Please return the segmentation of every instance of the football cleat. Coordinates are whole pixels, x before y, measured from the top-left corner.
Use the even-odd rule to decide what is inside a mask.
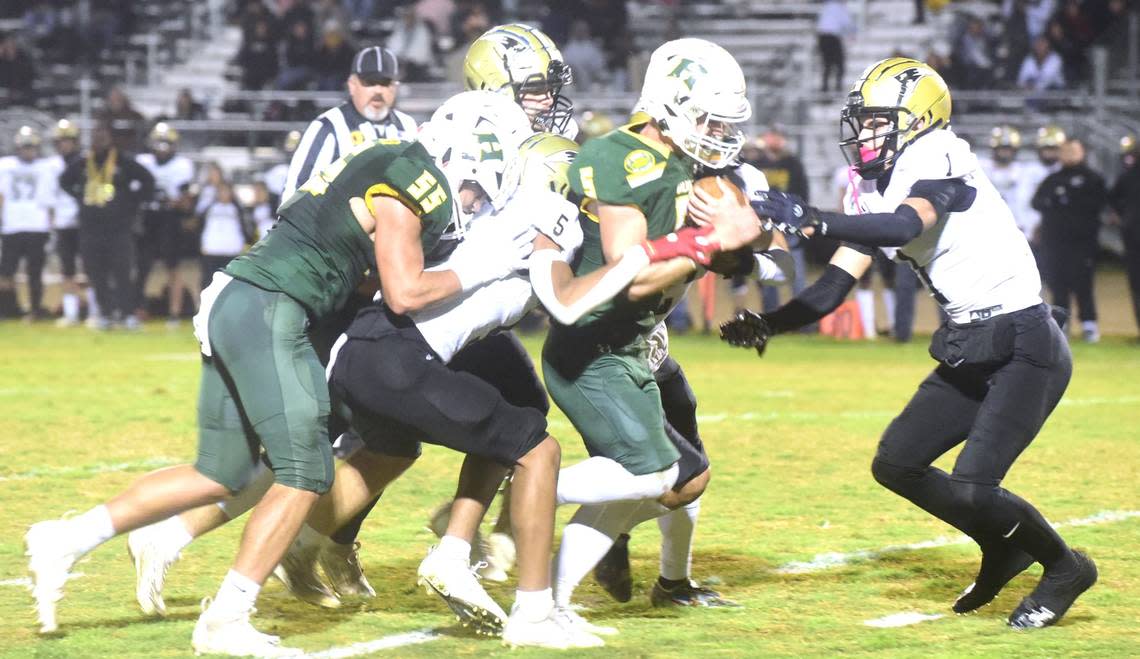
[[[561,650],[565,649],[603,647],[605,643],[601,638],[576,627],[563,618],[557,618],[552,610],[546,618],[536,621],[520,613],[516,605],[510,617],[506,622],[502,634],[503,645],[510,647],[535,647]]]
[[[741,606],[733,601],[723,598],[720,593],[711,589],[700,585],[692,579],[687,579],[679,584],[671,587],[664,586],[659,579],[655,584],[650,595],[651,604],[656,607],[669,606],[730,607]]]
[[[1021,601],[1011,614],[1008,620],[1010,626],[1016,629],[1041,628],[1058,623],[1078,597],[1096,583],[1098,574],[1095,564],[1087,555],[1079,551],[1072,551],[1077,566],[1075,570],[1059,574],[1047,570],[1032,593]]]
[[[984,550],[980,569],[975,581],[966,588],[953,604],[952,609],[956,614],[966,614],[990,603],[1007,583],[1034,563],[1034,558],[1019,549],[1006,545],[988,550]]]
[[[500,559],[490,557],[494,550],[479,530],[477,530],[471,543],[471,564],[477,566],[477,575],[482,578],[497,582],[505,582],[508,578],[506,573],[513,565],[514,555],[511,553],[511,564],[505,568],[501,567]],[[442,538],[446,533],[450,518],[451,507],[453,502],[449,500],[439,506],[433,514],[428,527],[437,537]],[[511,543],[513,552],[513,538],[507,536]]]
[[[127,544],[128,554],[134,565],[136,576],[136,599],[143,613],[147,615],[166,616],[166,607],[162,596],[166,576],[170,568],[180,557],[180,553],[167,547],[160,530],[151,525],[133,531],[128,535]]]
[[[50,520],[32,524],[25,536],[26,555],[29,560],[29,568],[32,578],[31,591],[34,599],[41,635],[57,632],[56,603],[63,598],[63,589],[71,569],[82,554],[70,548],[70,529],[66,520]]]
[[[318,562],[335,594],[343,598],[373,598],[376,594],[363,572],[358,553],[360,545],[358,541],[349,546],[331,541],[326,543],[318,555]]]
[[[202,612],[194,628],[192,635],[192,647],[196,654],[216,654],[232,656],[276,657],[297,656],[304,653],[299,649],[280,646],[280,637],[260,632],[249,623],[249,611],[232,617],[224,614],[212,607],[210,597],[202,600]]]
[[[614,600],[624,603],[629,601],[632,597],[632,578],[628,546],[631,535],[624,533],[619,535],[607,553],[594,568],[594,578]]]
[[[339,608],[342,603],[332,587],[318,572],[318,555],[320,551],[320,545],[304,545],[298,539],[293,542],[280,563],[272,573],[295,597],[307,603],[325,608]]]
[[[556,621],[563,626],[582,632],[598,636],[608,636],[618,634],[619,630],[614,627],[597,625],[590,622],[569,607],[556,607],[553,614]]]
[[[502,634],[507,617],[506,612],[492,599],[479,582],[476,572],[483,564],[470,565],[468,561],[443,555],[434,546],[421,563],[417,571],[419,585],[424,586],[428,593],[439,595],[455,614],[463,626],[472,628],[476,633],[497,636]]]

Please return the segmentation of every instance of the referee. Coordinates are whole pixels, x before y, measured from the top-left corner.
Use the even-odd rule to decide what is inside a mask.
[[[355,55],[347,84],[349,100],[324,112],[309,124],[291,160],[284,188],[281,192],[281,202],[285,200],[314,173],[336,160],[356,146],[377,139],[414,139],[417,128],[415,121],[407,114],[393,108],[398,95],[400,68],[398,60],[392,52],[382,47],[373,46],[362,49]]]

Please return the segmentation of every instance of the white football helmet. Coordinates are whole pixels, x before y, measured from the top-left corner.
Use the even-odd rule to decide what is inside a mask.
[[[649,62],[641,95],[635,110],[647,113],[655,120],[663,133],[684,153],[697,162],[712,168],[726,167],[744,145],[744,136],[736,125],[751,118],[751,107],[746,95],[746,82],[741,68],[733,56],[720,46],[706,40],[694,38],[683,38],[667,42],[654,51]]]
[[[533,133],[530,120],[524,111],[508,97],[487,91],[467,91],[453,96],[443,103],[421,129],[418,140],[433,157],[446,176],[454,197],[458,199],[458,192],[462,182],[471,181],[480,185],[494,210],[501,210],[518,185],[520,175],[519,148],[522,142]]]

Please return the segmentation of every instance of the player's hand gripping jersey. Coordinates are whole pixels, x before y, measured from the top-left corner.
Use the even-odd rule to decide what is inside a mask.
[[[969,146],[948,129],[931,132],[919,138],[900,155],[889,177],[878,181],[855,178],[845,194],[844,204],[847,214],[891,212],[912,194],[912,188],[920,181],[959,179],[975,192],[971,202],[951,209],[917,238],[899,248],[880,248],[889,257],[910,264],[923,280],[931,294],[955,322],[963,323],[1040,304],[1040,278],[1029,246],[998,191],[986,177]]]
[[[373,243],[354,216],[350,203],[353,198],[362,198],[370,211],[376,197],[394,197],[410,208],[421,220],[421,243],[425,254],[436,244],[455,218],[455,206],[447,181],[426,150],[419,143],[382,140],[365,145],[347,154],[310,178],[280,208],[281,219],[273,231],[226,267],[225,273],[267,290],[285,292],[304,306],[312,317],[321,317],[339,308],[368,271],[376,268]]]

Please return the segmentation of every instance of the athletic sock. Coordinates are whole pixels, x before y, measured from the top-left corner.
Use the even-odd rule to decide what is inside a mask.
[[[581,506],[564,529],[559,550],[555,560],[556,574],[554,584],[554,595],[556,606],[569,607],[574,590],[581,581],[607,553],[619,534],[630,528],[630,516],[640,506],[640,502],[618,502],[595,506]]]
[[[470,561],[471,551],[471,546],[469,542],[458,537],[450,535],[444,535],[438,544],[436,550],[440,555],[451,559],[460,560],[466,563]]]
[[[679,471],[677,463],[662,471],[641,475],[634,475],[619,463],[609,458],[595,456],[569,467],[560,470],[557,488],[557,501],[559,505],[571,503],[593,505],[610,502],[655,499],[663,494],[675,484]]]
[[[529,591],[517,590],[515,602],[510,614],[520,616],[529,622],[538,622],[548,618],[554,606],[554,601],[551,587],[538,591]]]
[[[660,575],[662,579],[673,580],[683,580],[689,578],[691,571],[692,555],[691,551],[700,509],[700,498],[684,506],[657,518],[657,522],[662,535],[660,563]]]
[[[252,580],[231,569],[227,573],[211,606],[210,610],[226,618],[236,617],[251,612],[258,596],[261,586]]]
[[[80,308],[79,300],[78,296],[72,293],[67,293],[62,296],[61,302],[62,310],[62,314],[64,318],[70,321],[78,320]]]
[[[116,536],[116,532],[109,511],[105,505],[99,505],[84,513],[69,520],[74,531],[71,537],[80,555],[86,554],[103,543]]]
[[[178,553],[192,542],[194,538],[188,530],[179,516],[174,516],[151,525],[149,529],[155,536],[161,540],[162,544],[174,553]]]
[[[343,545],[351,545],[355,542],[361,527],[365,519],[380,500],[379,495],[367,505],[352,519],[346,523],[331,536],[333,541]]]
[[[893,289],[885,288],[882,293],[886,317],[889,331],[893,334],[895,329],[896,297],[895,293]]]
[[[857,289],[855,292],[855,300],[859,309],[861,321],[864,337],[869,339],[876,337],[875,320],[874,292],[870,289]]]

